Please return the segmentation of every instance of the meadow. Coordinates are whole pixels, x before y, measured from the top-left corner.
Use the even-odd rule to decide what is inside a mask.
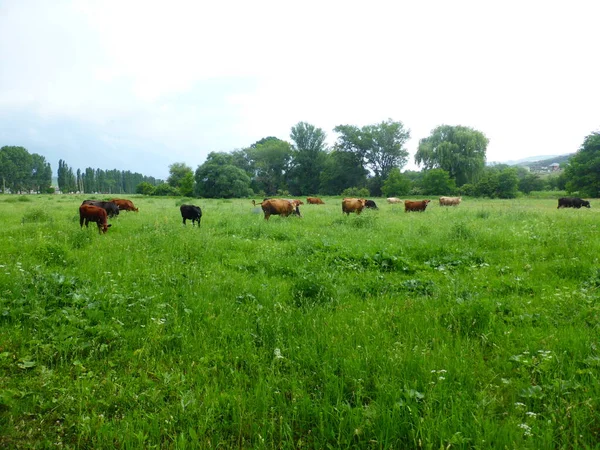
[[[524,198],[513,200],[464,199],[460,206],[443,208],[433,201],[424,213],[404,213],[403,206],[376,199],[380,209],[346,217],[341,211],[341,198],[324,198],[325,205],[301,205],[302,218],[274,216],[267,222],[248,199],[223,200],[164,198],[131,196],[140,213],[122,212],[104,236],[93,225],[81,231],[77,212],[84,195],[0,196],[0,448],[142,448],[181,449],[204,448],[457,448],[558,449],[600,448],[600,238],[600,202],[592,201],[592,209],[556,209],[556,198]],[[202,227],[182,226],[178,205],[184,202],[202,206]]]

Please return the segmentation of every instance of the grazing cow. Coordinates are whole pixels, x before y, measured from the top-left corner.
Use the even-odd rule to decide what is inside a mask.
[[[409,212],[416,211],[421,212],[425,211],[426,208],[430,200],[414,201],[407,200],[403,202],[405,207],[405,212]]]
[[[108,228],[112,225],[107,224],[107,212],[103,208],[96,206],[87,204],[83,204],[79,207],[80,217],[80,227],[82,228],[85,222],[87,228],[89,222],[96,222],[97,224],[99,233],[106,233]]]
[[[376,204],[373,200],[367,200],[369,199],[365,200],[365,208],[374,209],[378,209],[377,205]]]
[[[356,212],[358,216],[365,206],[367,200],[360,198],[362,199],[356,198],[344,198],[342,202],[342,212],[348,215],[352,212]]]
[[[81,204],[87,204],[100,207],[106,210],[109,219],[119,215],[119,207],[115,203],[111,202],[92,200],[86,200]]]
[[[296,215],[301,216],[298,205],[289,200],[283,199],[265,199],[260,205],[264,213],[264,219],[268,221],[271,215],[278,215],[286,217],[292,214]],[[256,206],[256,203],[253,199],[252,203]]]
[[[133,204],[130,200],[122,199],[111,199],[111,202],[115,203],[118,207],[121,210],[138,212],[139,210]]]
[[[193,227],[196,221],[200,227],[200,221],[202,216],[202,212],[200,207],[193,205],[184,205],[186,204],[180,206],[180,210],[183,220],[183,225],[186,225],[186,219],[193,221],[191,222]]]
[[[314,197],[307,197],[307,203],[310,204],[324,204],[324,203],[320,198]]]
[[[442,206],[457,206],[461,203],[462,199],[462,197],[447,197],[443,196],[439,198],[439,205]]]
[[[569,208],[575,208],[579,209],[583,206],[589,208],[591,207],[590,202],[577,197],[566,197],[564,198],[558,198],[558,204],[557,209],[562,207]]]
[[[402,203],[402,201],[401,199],[394,197],[390,197],[392,198],[387,198],[387,202],[390,204],[398,204]]]

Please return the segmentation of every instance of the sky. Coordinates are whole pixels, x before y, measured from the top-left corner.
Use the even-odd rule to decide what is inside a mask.
[[[414,157],[419,141],[440,125],[464,125],[482,132],[488,137],[487,162],[514,160],[537,155],[559,155],[576,152],[588,134],[600,130],[600,42],[597,25],[600,1],[475,0],[355,1],[301,0],[141,1],[133,0],[0,0],[0,146],[17,145],[44,156],[56,172],[59,158],[75,169],[94,168],[128,170],[166,180],[170,164],[184,162],[195,170],[210,152],[227,152],[247,147],[268,135],[290,141],[290,129],[299,122],[307,122],[325,131],[329,146],[336,142],[335,126],[345,124],[361,127],[392,119],[410,129],[408,169],[416,169]]]

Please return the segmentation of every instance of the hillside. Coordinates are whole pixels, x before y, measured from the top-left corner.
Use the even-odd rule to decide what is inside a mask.
[[[562,170],[568,161],[575,153],[570,153],[572,154],[567,154],[558,156],[550,157],[547,159],[532,161],[523,160],[516,163],[512,165],[528,167],[533,171],[540,170],[544,167],[549,167],[551,164],[556,163],[560,164]]]

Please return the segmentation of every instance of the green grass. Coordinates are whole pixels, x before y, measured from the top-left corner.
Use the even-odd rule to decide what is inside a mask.
[[[84,196],[44,196],[0,198],[0,447],[13,448],[315,448],[598,448],[600,437],[600,320],[599,209],[556,210],[556,199],[481,200],[465,198],[459,207],[443,208],[432,202],[424,213],[404,213],[402,205],[387,205],[384,199],[375,199],[381,209],[347,217],[341,213],[341,198],[325,198],[326,205],[301,205],[302,218],[273,216],[267,223],[249,200],[195,200],[175,198],[132,197],[140,213],[122,212],[105,235],[79,226],[78,207]],[[182,227],[179,206],[185,202],[203,207],[201,228]]]

